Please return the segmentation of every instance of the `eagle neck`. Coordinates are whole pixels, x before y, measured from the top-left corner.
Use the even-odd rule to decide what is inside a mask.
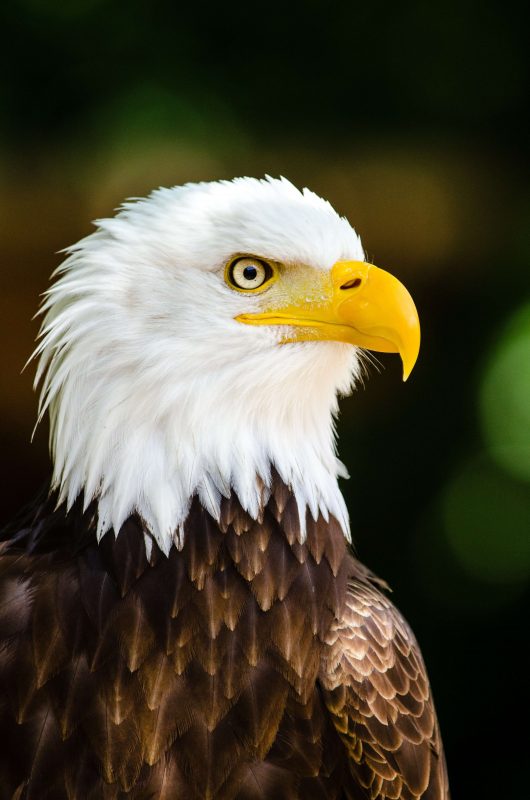
[[[54,461],[53,488],[59,491],[60,500],[70,507],[82,493],[87,505],[95,499],[98,510],[98,536],[100,540],[111,528],[118,532],[130,516],[138,513],[151,537],[166,555],[172,546],[182,548],[186,531],[184,524],[195,496],[210,516],[220,523],[223,501],[235,495],[243,510],[253,519],[259,519],[269,499],[276,475],[295,498],[302,542],[308,520],[335,518],[349,538],[348,516],[337,478],[348,474],[336,455],[334,421],[337,410],[337,390],[332,380],[324,381],[323,351],[302,351],[298,370],[279,388],[268,379],[268,372],[245,382],[241,369],[205,374],[203,378],[174,380],[171,391],[162,391],[160,382],[143,379],[131,390],[130,374],[119,369],[103,374],[77,372],[77,381],[61,389],[51,402],[51,444]],[[327,360],[338,359],[341,370],[350,369],[350,354],[331,346]],[[279,348],[273,356],[281,361],[282,352]]]

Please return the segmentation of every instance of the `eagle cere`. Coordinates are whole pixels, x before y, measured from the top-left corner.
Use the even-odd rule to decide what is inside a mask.
[[[338,396],[350,393],[362,369],[362,349],[400,353],[406,379],[417,360],[420,333],[416,309],[408,292],[392,275],[365,262],[359,237],[325,200],[284,180],[245,178],[156,190],[146,199],[125,203],[115,218],[98,220],[95,231],[70,249],[43,301],[36,384],[41,386],[39,419],[49,413],[53,472],[49,489],[3,535],[0,544],[1,733],[0,796],[27,800],[292,798],[446,800],[449,795],[443,750],[425,667],[412,631],[384,594],[385,585],[356,560],[351,551],[348,514],[336,480],[347,473],[337,457],[334,426]]]

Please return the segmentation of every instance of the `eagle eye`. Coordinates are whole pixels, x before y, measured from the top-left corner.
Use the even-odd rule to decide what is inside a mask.
[[[248,257],[239,257],[229,263],[227,268],[226,275],[227,283],[233,287],[241,291],[250,292],[261,288],[274,277],[274,269],[268,262],[262,259],[246,256]]]

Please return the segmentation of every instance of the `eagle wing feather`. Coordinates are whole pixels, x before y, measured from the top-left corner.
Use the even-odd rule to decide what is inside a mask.
[[[372,800],[450,800],[444,754],[430,688],[423,659],[413,634],[405,620],[384,594],[364,575],[349,582],[343,614],[331,626],[323,653],[320,674],[320,681],[325,703],[340,737],[347,749],[352,776],[363,792],[360,797]]]

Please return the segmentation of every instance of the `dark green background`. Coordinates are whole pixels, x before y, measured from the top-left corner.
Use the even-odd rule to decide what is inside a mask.
[[[501,2],[325,2],[185,3],[94,0],[23,0],[1,4],[0,179],[2,388],[0,406],[4,478],[1,484],[1,517],[6,520],[44,480],[48,469],[45,425],[29,445],[36,403],[31,391],[32,367],[19,376],[39,326],[30,320],[59,256],[53,253],[89,232],[92,218],[109,215],[124,197],[142,195],[156,186],[245,174],[282,174],[327,196],[360,232],[370,259],[402,277],[417,301],[423,328],[422,352],[409,383],[402,385],[397,358],[380,357],[384,369],[341,406],[340,452],[353,477],[344,486],[359,556],[394,587],[394,599],[412,622],[428,663],[445,740],[455,800],[475,798],[518,799],[527,791],[527,750],[516,728],[524,724],[529,670],[523,666],[530,564],[530,331],[528,145],[528,29],[518,6]]]

